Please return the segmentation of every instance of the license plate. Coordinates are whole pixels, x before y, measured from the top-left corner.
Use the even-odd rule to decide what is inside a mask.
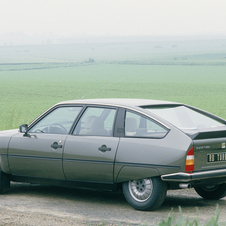
[[[218,153],[214,154],[207,154],[207,162],[217,162],[226,161],[226,153]]]

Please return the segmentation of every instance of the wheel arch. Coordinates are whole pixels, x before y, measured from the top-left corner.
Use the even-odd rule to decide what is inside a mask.
[[[144,167],[132,166],[124,166],[120,168],[120,169],[115,177],[115,183],[121,183],[127,181],[139,179],[160,176],[159,172],[157,169],[153,168]]]

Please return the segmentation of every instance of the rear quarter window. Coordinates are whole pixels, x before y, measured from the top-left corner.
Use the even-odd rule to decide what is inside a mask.
[[[125,136],[127,137],[156,138],[161,138],[165,137],[168,132],[168,129],[159,124],[159,123],[144,116],[133,112],[127,111],[126,110],[125,123]]]

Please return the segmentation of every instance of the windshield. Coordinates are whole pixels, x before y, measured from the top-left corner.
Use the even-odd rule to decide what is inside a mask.
[[[143,107],[146,109],[171,123],[172,124],[182,130],[197,130],[201,129],[212,128],[220,126],[225,126],[225,125],[222,121],[214,119],[209,116],[204,115],[204,114],[194,110],[185,106],[161,106],[159,107]]]

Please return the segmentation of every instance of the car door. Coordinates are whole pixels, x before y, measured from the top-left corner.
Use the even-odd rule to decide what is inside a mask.
[[[9,146],[8,152],[9,166],[12,174],[25,176],[60,179],[65,179],[63,172],[62,165],[62,155],[65,143],[65,140],[69,133],[70,129],[72,125],[82,108],[81,106],[58,106],[48,112],[36,123],[30,127],[26,136],[22,132],[12,137]]]
[[[117,109],[115,108],[88,106],[82,116],[78,122],[74,131],[72,135],[67,137],[65,147],[64,149],[63,164],[65,176],[69,181],[81,181],[96,182],[113,183],[113,174],[114,162],[117,149],[119,141],[119,137],[113,137],[114,122],[115,120]]]

